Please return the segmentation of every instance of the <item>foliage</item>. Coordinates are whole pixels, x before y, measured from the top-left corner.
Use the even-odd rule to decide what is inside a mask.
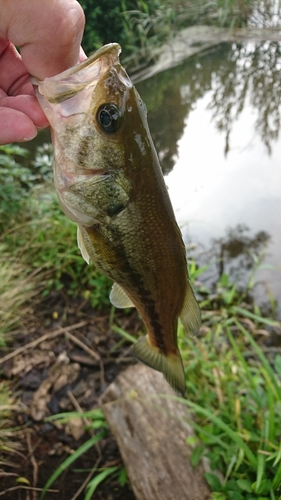
[[[17,160],[22,157],[27,157],[28,151],[20,146],[10,145],[0,146],[0,216],[2,224],[4,217],[10,218],[19,210],[22,199],[28,195],[28,192],[35,178],[28,168],[22,166]]]
[[[198,438],[194,445],[192,457],[195,466],[202,456],[209,457],[211,469],[221,471],[224,477],[222,482],[215,472],[205,475],[211,487],[214,499],[226,500],[234,498],[249,500],[263,498],[278,499],[280,494],[281,476],[281,450],[280,446],[281,410],[280,359],[279,353],[271,358],[273,363],[269,363],[258,344],[244,326],[247,320],[242,313],[240,317],[232,315],[229,319],[216,323],[204,338],[196,340],[183,340],[183,355],[186,366],[187,388],[187,398],[184,402],[196,417],[194,425]],[[257,318],[256,323],[257,331],[261,322]]]
[[[12,454],[17,453],[21,448],[21,444],[17,438],[17,429],[13,428],[12,415],[14,411],[19,409],[16,399],[13,396],[8,383],[3,381],[0,384],[0,476],[1,474],[1,465],[5,466],[6,460],[6,455],[9,454],[9,462]]]
[[[198,268],[195,262],[190,262],[189,271],[192,281],[196,283],[196,291],[202,298],[200,305],[202,310],[203,326],[199,337],[187,338],[179,325],[179,345],[185,369],[187,390],[185,399],[174,397],[188,407],[194,419],[189,422],[197,433],[186,440],[192,447],[191,463],[195,468],[203,457],[208,457],[212,471],[204,475],[210,486],[213,500],[280,500],[281,489],[281,355],[274,349],[266,348],[263,339],[268,337],[272,331],[280,332],[280,323],[263,315],[257,306],[249,303],[249,297],[254,285],[254,270],[249,277],[248,285],[242,293],[238,292],[236,286],[224,272],[215,289],[211,290],[199,282],[209,266]],[[131,342],[137,341],[120,328],[115,326],[114,330]]]
[[[11,302],[9,309],[5,308],[5,319],[2,324],[11,327],[12,323],[8,323],[8,316],[17,324],[17,312],[22,303],[27,302],[35,292],[42,292],[44,297],[53,290],[63,290],[70,296],[82,295],[85,299],[89,299],[92,307],[99,308],[109,304],[108,294],[111,284],[110,280],[93,267],[87,265],[81,256],[76,241],[77,227],[62,213],[53,187],[49,182],[52,176],[51,172],[52,156],[50,146],[46,145],[39,147],[31,166],[31,170],[17,165],[15,158],[19,153],[23,153],[22,148],[12,145],[5,148],[5,154],[2,163],[8,165],[11,172],[11,189],[6,197],[0,198],[0,243],[2,254],[3,265],[0,272],[0,289],[5,295],[7,301],[10,296]],[[9,205],[13,205],[13,218],[9,210]],[[0,306],[0,318],[3,313]],[[21,184],[25,181],[24,188]],[[26,171],[30,172],[28,177]]]
[[[138,65],[145,62],[147,64],[151,54],[151,47],[166,39],[174,25],[175,17],[174,7],[181,2],[174,0],[159,1],[161,0],[122,0],[116,1],[112,0],[98,5],[93,5],[93,0],[81,0],[81,4],[84,10],[86,18],[86,24],[84,36],[82,43],[86,53],[90,54],[101,45],[112,42],[118,42],[122,47],[127,66]]]
[[[118,42],[122,47],[127,66],[130,62],[135,66],[141,63],[147,63],[152,56],[151,49],[157,47],[171,36],[177,33],[179,29],[195,24],[214,24],[222,26],[237,27],[246,26],[251,16],[255,2],[251,0],[218,0],[214,1],[200,0],[196,2],[189,0],[108,0],[105,4],[101,2],[97,5],[93,0],[80,0],[86,16],[86,24],[84,36],[82,43],[86,53],[90,54],[105,43]]]
[[[61,424],[73,419],[82,417],[88,419],[89,423],[87,426],[87,430],[100,430],[97,434],[91,436],[91,438],[80,446],[79,446],[77,450],[64,460],[51,476],[43,488],[40,500],[44,498],[45,494],[50,487],[66,468],[72,466],[75,461],[105,437],[106,437],[108,427],[103,414],[99,408],[94,410],[82,413],[76,412],[71,412],[54,415],[46,419],[46,421],[54,421]],[[116,466],[100,469],[95,467],[92,471],[96,475],[85,484],[85,500],[90,500],[100,483],[104,481],[109,477],[117,477],[120,485],[124,485],[126,481],[126,473],[124,476],[124,469]],[[104,430],[100,431],[103,427]]]
[[[245,302],[254,286],[254,273],[252,273],[243,294],[239,293],[227,275],[223,274],[217,285],[215,293],[211,293],[204,286],[202,291],[206,293],[205,298],[201,303],[204,335],[197,338],[187,339],[181,327],[179,328],[180,346],[185,367],[187,387],[187,399],[183,401],[193,413],[195,419],[192,423],[196,432],[197,438],[192,438],[193,453],[191,459],[195,467],[203,456],[208,457],[213,472],[206,474],[206,479],[210,486],[213,500],[245,500],[264,499],[276,500],[280,498],[281,490],[281,386],[280,382],[281,370],[281,355],[261,345],[255,339],[268,337],[273,330],[280,331],[280,323],[268,317],[264,317],[258,307]],[[191,273],[197,280],[201,270],[192,263]],[[217,475],[216,471],[222,472],[223,480]]]
[[[79,294],[83,295],[85,299],[90,299],[92,307],[100,308],[109,304],[108,295],[111,284],[110,280],[93,267],[87,265],[81,256],[76,241],[77,227],[62,212],[58,204],[57,198],[52,188],[45,186],[30,193],[31,199],[21,205],[21,216],[22,222],[8,229],[2,237],[3,246],[5,250],[10,252],[14,259],[22,259],[33,273],[40,272],[44,283],[43,295],[47,295],[53,290],[64,290],[69,295],[73,297]]]
[[[12,256],[6,247],[0,244],[1,255],[0,256],[0,293],[1,297],[0,312],[0,348],[6,346],[6,341],[10,338],[10,333],[20,326],[23,326],[24,318],[30,314],[30,310],[29,303],[31,299],[35,297],[43,286],[42,279],[38,279],[38,273],[20,260],[19,258]]]

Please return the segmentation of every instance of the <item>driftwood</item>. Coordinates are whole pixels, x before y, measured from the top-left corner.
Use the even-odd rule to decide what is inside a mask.
[[[187,423],[187,418],[191,419],[186,406],[168,397],[158,397],[162,394],[176,396],[164,379],[163,375],[138,363],[122,372],[102,396],[101,405],[111,430],[116,439],[135,495],[137,500],[206,500],[210,498],[210,492],[204,478],[204,469],[202,463],[194,470],[190,463],[191,448],[186,443],[186,438],[194,433]]]

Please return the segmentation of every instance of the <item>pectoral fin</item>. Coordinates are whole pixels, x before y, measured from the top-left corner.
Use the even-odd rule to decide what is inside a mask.
[[[111,302],[115,307],[120,308],[124,308],[135,307],[133,303],[122,288],[116,283],[114,283],[109,297]]]
[[[185,378],[182,360],[179,353],[175,354],[164,355],[157,347],[153,346],[149,343],[147,334],[145,337],[141,337],[134,346],[133,351],[133,355],[142,362],[152,368],[163,373],[167,381],[176,392],[183,396],[186,389]]]
[[[90,257],[85,246],[84,240],[79,227],[78,225],[77,230],[77,243],[82,255],[82,256],[87,263],[88,265],[90,262]]]
[[[184,302],[182,310],[180,315],[180,319],[185,331],[189,335],[195,335],[199,331],[201,324],[201,314],[200,309],[190,284],[188,283]]]

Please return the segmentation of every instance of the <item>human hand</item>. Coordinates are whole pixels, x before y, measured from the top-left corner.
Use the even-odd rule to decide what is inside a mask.
[[[0,10],[1,14],[0,23],[0,145],[16,141],[25,141],[33,139],[37,134],[38,129],[48,126],[48,122],[35,96],[32,85],[29,80],[30,74],[41,80],[54,75],[87,58],[80,47],[84,26],[84,13],[79,3],[75,0],[0,0]],[[20,55],[15,47],[20,47]]]

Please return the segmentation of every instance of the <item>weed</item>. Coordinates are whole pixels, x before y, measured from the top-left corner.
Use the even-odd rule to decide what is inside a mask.
[[[64,215],[60,209],[54,189],[46,184],[41,187],[37,187],[30,192],[30,197],[27,202],[21,201],[21,222],[8,227],[5,233],[0,238],[0,243],[5,251],[10,254],[12,259],[23,262],[30,270],[31,274],[40,273],[41,279],[44,285],[41,289],[43,296],[47,295],[53,290],[64,290],[66,294],[72,297],[80,295],[89,300],[93,308],[101,308],[109,304],[109,292],[112,282],[92,266],[88,266],[81,256],[76,242],[77,226]]]
[[[281,481],[281,398],[280,373],[280,355],[275,355],[269,362],[255,338],[261,325],[281,327],[277,322],[237,306],[223,309],[214,315],[205,337],[194,339],[185,339],[181,326],[179,330],[180,345],[185,367],[187,386],[187,400],[182,400],[189,408],[194,416],[194,426],[198,439],[193,451],[193,460],[196,465],[202,456],[208,456],[212,470],[220,470],[225,478],[222,483],[215,473],[206,474],[206,478],[213,492],[212,498],[219,500],[237,499],[250,500],[264,498],[279,500]],[[247,330],[250,324],[251,332]]]
[[[9,454],[9,458],[14,454],[18,453],[21,448],[21,444],[16,439],[16,431],[18,430],[13,427],[12,415],[15,410],[18,410],[18,405],[15,397],[13,397],[10,389],[8,383],[4,382],[0,382],[0,476],[1,474],[1,466],[6,464],[6,458]]]
[[[186,373],[187,399],[175,397],[189,408],[193,418],[190,422],[197,434],[186,440],[193,447],[191,462],[195,468],[204,456],[209,460],[211,472],[204,474],[211,489],[213,500],[280,500],[281,490],[281,354],[269,351],[269,360],[265,354],[265,346],[259,344],[256,339],[275,328],[280,332],[280,323],[263,315],[256,305],[244,302],[254,285],[254,276],[250,274],[248,287],[240,294],[227,275],[223,274],[213,293],[197,281],[197,287],[200,294],[206,294],[201,303],[203,322],[202,335],[187,339],[181,325],[178,330],[179,344]],[[189,267],[190,275],[197,280],[203,272],[193,261]],[[120,328],[113,327],[125,339],[134,342],[127,333]],[[220,471],[224,477],[217,475],[216,471]]]
[[[104,430],[95,435],[94,435],[65,460],[60,465],[51,476],[43,488],[40,499],[43,499],[47,491],[54,482],[62,473],[65,469],[73,465],[73,463],[87,451],[94,446],[106,436],[108,427],[102,412],[99,408],[85,413],[73,412],[65,413],[51,416],[46,419],[48,421],[58,422],[60,424],[65,423],[74,418],[86,418],[90,422],[85,428],[90,431],[104,428]],[[105,480],[109,477],[116,477],[122,487],[126,481],[126,475],[124,468],[120,468],[119,465],[102,469],[95,467],[90,471],[96,475],[86,483],[84,487],[85,491],[85,500],[90,500],[93,494],[101,482]]]

